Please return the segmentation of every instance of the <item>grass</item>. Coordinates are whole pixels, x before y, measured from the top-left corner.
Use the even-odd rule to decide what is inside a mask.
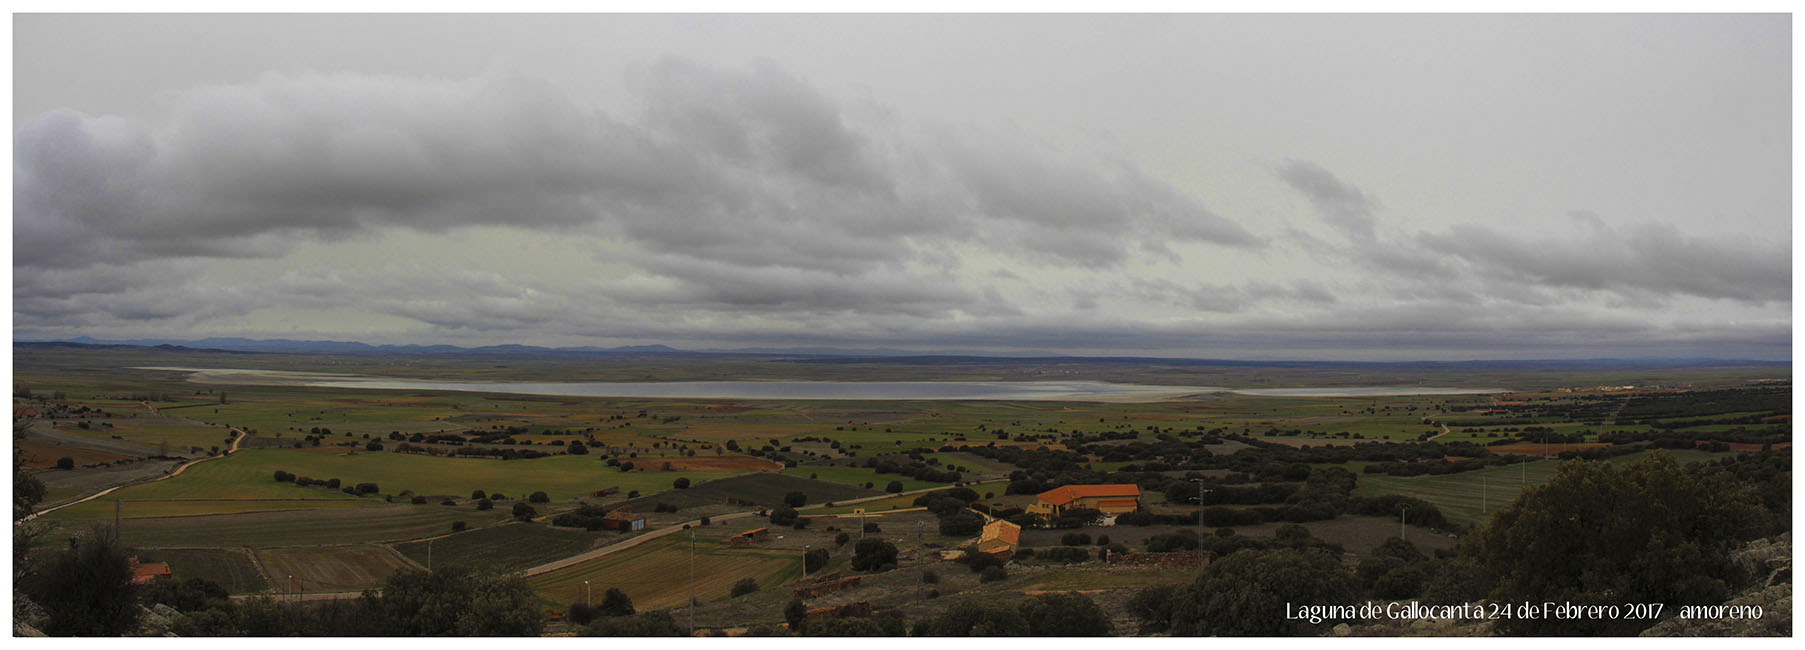
[[[1373,496],[1397,494],[1419,498],[1434,504],[1452,522],[1472,526],[1484,523],[1492,513],[1509,504],[1527,487],[1539,484],[1554,475],[1561,461],[1555,460],[1538,460],[1525,463],[1439,476],[1396,477],[1380,474],[1360,474],[1355,492],[1358,496]],[[1724,455],[1694,450],[1670,452],[1681,464],[1720,457]],[[1650,452],[1640,452],[1610,459],[1614,463],[1631,462]]]
[[[131,519],[217,514],[235,514],[259,512],[353,508],[383,505],[382,501],[375,499],[337,499],[315,498],[311,499],[201,499],[124,501],[120,503],[119,513],[122,518]],[[57,519],[91,519],[111,517],[115,507],[113,499],[103,497],[53,512],[46,518]]]
[[[228,457],[194,465],[173,478],[121,489],[109,497],[132,500],[203,499],[230,505],[230,499],[309,499],[292,505],[327,508],[326,500],[357,500],[352,496],[321,488],[305,488],[273,480],[276,469],[320,479],[339,478],[345,486],[365,482],[377,483],[385,495],[410,490],[418,494],[466,497],[476,488],[522,498],[535,491],[546,491],[554,501],[573,499],[610,486],[650,493],[670,489],[673,479],[682,476],[697,482],[741,474],[729,471],[699,472],[620,472],[601,463],[593,456],[560,456],[514,461],[437,457],[381,452],[339,456],[289,450],[249,449]],[[111,504],[97,504],[90,508],[79,506],[51,514],[63,518],[92,517],[94,508],[104,508],[110,516]],[[217,512],[241,512],[235,506]]]
[[[598,539],[611,540],[620,533],[594,533],[575,529],[557,528],[542,524],[518,523],[497,526],[455,534],[427,542],[414,542],[395,545],[395,549],[415,562],[426,565],[430,560],[433,566],[459,564],[467,566],[492,568],[504,572],[517,571],[589,550]]]
[[[361,545],[355,546],[293,547],[256,550],[257,559],[267,570],[278,593],[311,593],[359,591],[363,589],[378,586],[396,571],[410,566],[390,550],[379,546]]]
[[[244,550],[236,549],[155,549],[139,551],[138,556],[143,562],[164,562],[170,564],[173,580],[183,580],[197,578],[216,583],[232,594],[244,594],[261,592],[269,589],[269,585]]]
[[[225,548],[344,544],[404,541],[450,532],[451,521],[464,520],[473,528],[491,525],[508,519],[503,505],[492,511],[480,512],[468,506],[448,507],[433,505],[382,505],[374,507],[152,518],[123,520],[120,533],[122,542],[131,546]],[[55,521],[65,534],[47,536],[55,539],[65,538],[70,533],[87,530],[90,524],[111,523],[110,514],[105,519]]]
[[[861,467],[821,466],[808,466],[804,465],[783,470],[783,474],[805,477],[813,476],[818,480],[861,486],[871,482],[873,489],[882,490],[892,481],[901,481],[903,491],[909,491],[944,486],[948,484],[922,481],[895,474],[879,474],[874,469]]]
[[[599,603],[602,595],[608,588],[618,588],[629,596],[641,612],[678,607],[685,603],[690,592],[690,540],[672,536],[655,540],[564,569],[528,579],[542,600],[562,606],[584,598],[584,582],[588,581],[592,602]],[[698,601],[706,602],[728,597],[733,584],[743,578],[754,578],[763,590],[773,588],[802,575],[802,561],[800,552],[733,547],[721,539],[701,538],[696,540],[695,569],[695,593]]]

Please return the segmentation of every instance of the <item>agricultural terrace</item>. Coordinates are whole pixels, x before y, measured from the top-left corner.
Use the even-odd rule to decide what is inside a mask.
[[[543,601],[559,607],[583,600],[584,581],[588,581],[592,602],[599,603],[602,594],[609,588],[619,588],[629,596],[640,611],[674,608],[685,604],[690,593],[691,557],[690,541],[686,535],[671,535],[563,569],[529,578],[529,582]],[[753,578],[763,588],[771,588],[802,576],[802,553],[764,548],[737,548],[717,537],[697,537],[694,558],[695,594],[698,601],[705,602],[729,597],[732,584],[744,578]]]

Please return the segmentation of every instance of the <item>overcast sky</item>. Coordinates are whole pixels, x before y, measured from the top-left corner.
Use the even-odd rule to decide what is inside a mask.
[[[1241,358],[1456,359],[1694,356],[1791,359],[1791,42],[1788,16],[233,16],[14,16],[13,318],[15,339],[242,336],[423,344],[666,345],[687,348],[819,346]]]

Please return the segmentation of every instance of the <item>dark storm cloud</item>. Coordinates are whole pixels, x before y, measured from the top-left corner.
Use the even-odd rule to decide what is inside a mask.
[[[1374,237],[1377,220],[1374,214],[1376,202],[1358,189],[1343,182],[1327,170],[1312,162],[1300,160],[1288,160],[1277,168],[1278,177],[1293,189],[1305,195],[1321,214],[1325,221],[1353,237],[1367,239]]]
[[[295,237],[346,238],[385,226],[434,231],[476,224],[614,233],[651,250],[754,267],[775,266],[861,272],[915,256],[917,249],[952,239],[981,241],[1005,254],[1046,255],[1090,265],[1110,265],[1135,243],[1172,238],[1246,247],[1258,243],[1246,230],[1120,161],[1091,167],[1072,158],[1009,150],[1023,143],[993,137],[981,153],[893,125],[873,124],[768,63],[726,72],[668,59],[633,74],[644,105],[635,122],[618,121],[531,77],[503,74],[449,81],[342,75],[263,76],[254,83],[177,92],[164,115],[144,122],[57,112],[32,119],[19,129],[16,149],[15,248],[20,266],[69,268],[171,257],[249,257],[279,255]]]

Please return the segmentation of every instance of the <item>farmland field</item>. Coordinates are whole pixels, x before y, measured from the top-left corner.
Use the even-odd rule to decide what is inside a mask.
[[[374,507],[151,518],[125,520],[120,531],[121,541],[127,545],[161,547],[263,547],[320,544],[339,544],[402,541],[449,533],[451,522],[462,520],[473,528],[508,520],[508,515],[499,510],[480,512],[469,506],[448,507],[433,505],[379,505]],[[110,511],[106,517],[94,519],[52,519],[52,523],[70,531],[85,530],[90,524],[111,523]]]
[[[391,573],[410,566],[389,549],[377,546],[350,546],[289,547],[257,550],[256,555],[270,577],[273,589],[279,593],[311,593],[356,591],[380,585]]]
[[[245,551],[240,549],[153,549],[139,554],[140,560],[146,562],[164,562],[170,564],[172,579],[179,580],[197,578],[210,581],[220,585],[232,594],[244,594],[261,592],[269,589],[269,585],[258,571]]]
[[[529,523],[513,523],[459,533],[435,539],[429,543],[424,541],[396,544],[394,549],[419,564],[437,566],[459,564],[467,566],[492,568],[504,572],[517,571],[553,560],[587,551],[599,541],[605,544],[620,537],[619,532],[594,532]]]
[[[943,486],[947,484],[916,480],[895,474],[879,474],[873,469],[861,467],[821,466],[800,466],[784,470],[785,474],[807,478],[811,476],[818,480],[860,486],[870,482],[875,490],[883,490],[891,481],[901,481],[903,491],[909,491]]]
[[[1438,476],[1396,477],[1379,474],[1360,474],[1355,495],[1368,496],[1397,494],[1419,498],[1436,505],[1448,520],[1470,526],[1481,524],[1494,512],[1507,505],[1526,487],[1538,484],[1553,476],[1561,461],[1544,460]],[[1680,464],[1722,456],[1705,452],[1687,451],[1679,453],[1670,452]],[[1629,462],[1647,452],[1612,458],[1610,462]]]
[[[640,611],[675,608],[684,604],[689,594],[691,557],[689,540],[679,534],[656,540],[561,570],[528,578],[542,600],[560,605],[582,601],[584,582],[588,580],[594,602],[599,602],[602,592],[609,588],[619,588],[629,596]],[[732,584],[743,578],[753,578],[764,588],[771,588],[802,575],[802,566],[800,553],[758,548],[734,548],[719,538],[697,538],[694,558],[696,599],[705,602],[727,597]]]

